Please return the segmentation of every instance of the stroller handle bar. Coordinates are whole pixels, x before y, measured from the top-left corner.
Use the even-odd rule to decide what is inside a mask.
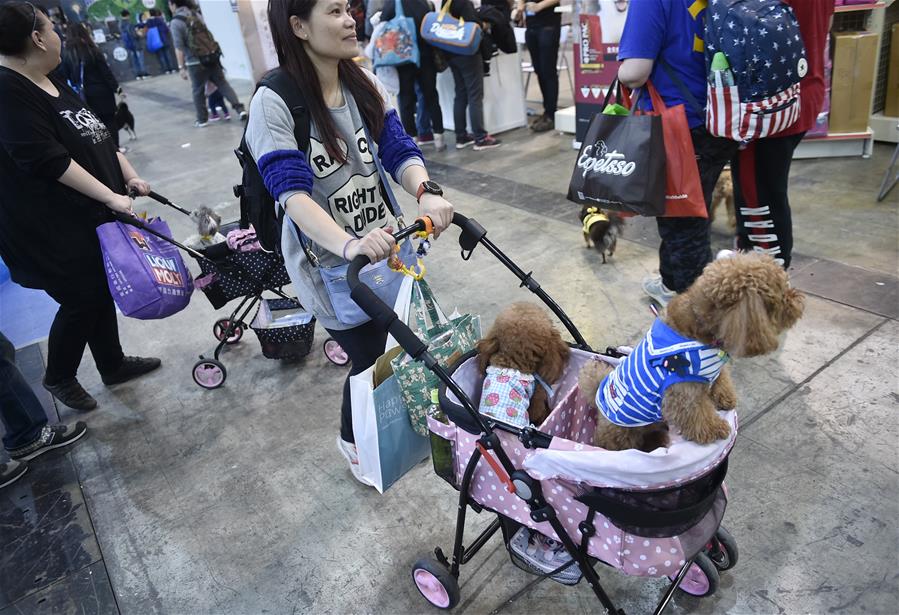
[[[118,212],[112,212],[115,218],[122,223],[137,227],[167,242],[172,244],[190,254],[195,258],[206,259],[207,257],[199,252],[151,228],[145,224],[143,220],[134,215],[130,215]]]
[[[351,293],[351,297],[374,322],[381,329],[389,332],[403,349],[415,360],[422,361],[454,394],[483,431],[488,433],[492,432],[466,394],[454,381],[447,370],[429,353],[427,345],[415,335],[409,327],[398,318],[392,307],[385,304],[367,285],[360,283],[359,276],[361,269],[370,263],[369,256],[359,254],[351,262],[347,271],[347,280]],[[463,260],[469,260],[474,249],[481,244],[521,280],[521,286],[525,286],[545,303],[561,321],[572,336],[579,348],[588,351],[593,351],[570,319],[529,273],[524,272],[486,237],[487,231],[475,220],[456,212],[451,222],[462,230],[459,240]],[[415,233],[428,230],[431,220],[419,218],[413,225],[399,230],[393,236],[398,242]],[[491,422],[493,427],[505,430],[503,424]],[[508,428],[511,432],[518,433],[518,429]]]
[[[168,206],[188,216],[192,215],[191,211],[178,205],[167,198],[151,190],[146,196],[160,203]],[[140,195],[132,189],[129,193],[130,198],[135,198]]]

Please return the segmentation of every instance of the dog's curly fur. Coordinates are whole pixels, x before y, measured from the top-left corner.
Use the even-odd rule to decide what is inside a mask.
[[[729,227],[732,229],[736,229],[736,219],[734,190],[731,167],[727,166],[719,177],[718,181],[713,192],[712,202],[709,217],[710,224],[715,221],[717,208],[723,203],[725,208]]]
[[[519,302],[510,305],[499,314],[485,337],[477,342],[479,368],[483,374],[488,366],[511,368],[526,374],[537,374],[547,383],[552,385],[560,379],[568,362],[570,350],[544,309],[532,303]],[[538,427],[546,418],[550,410],[546,392],[538,383],[530,400],[528,412],[529,420]]]
[[[780,333],[792,327],[803,313],[804,295],[790,287],[787,274],[771,257],[752,253],[738,255],[711,263],[687,291],[675,297],[668,305],[664,321],[681,335],[708,344],[717,344],[733,358],[762,356],[778,349]],[[671,385],[663,395],[661,412],[666,422],[677,427],[685,438],[705,445],[729,435],[729,425],[717,414],[716,409],[733,409],[738,402],[728,365],[710,387],[704,383],[684,382]],[[667,432],[660,433],[659,423],[641,427],[622,427],[608,422],[600,412],[594,443],[608,450],[638,449],[647,451],[668,444]],[[601,381],[612,370],[606,363],[592,362],[583,368],[579,376],[580,391],[595,409],[595,395]]]

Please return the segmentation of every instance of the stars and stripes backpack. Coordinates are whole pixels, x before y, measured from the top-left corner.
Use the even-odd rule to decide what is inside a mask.
[[[745,143],[757,139],[774,135],[786,129],[799,119],[801,102],[800,82],[809,70],[799,26],[791,8],[781,0],[708,0],[705,36],[705,53],[708,72],[708,92],[706,112],[706,127],[711,134]]]

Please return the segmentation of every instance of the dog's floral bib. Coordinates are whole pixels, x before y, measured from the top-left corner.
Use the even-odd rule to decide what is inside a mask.
[[[531,398],[535,389],[535,378],[533,374],[524,374],[514,369],[491,366],[486,369],[486,375],[483,385],[479,411],[483,414],[504,423],[520,428],[527,426],[530,422],[527,412]]]

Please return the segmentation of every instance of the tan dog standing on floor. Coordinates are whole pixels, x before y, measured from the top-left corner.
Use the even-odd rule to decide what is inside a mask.
[[[715,220],[717,208],[723,203],[725,207],[727,216],[728,224],[731,229],[736,229],[735,199],[731,168],[728,164],[719,177],[713,193],[709,215],[710,224]]]
[[[486,374],[488,367],[518,373],[527,377],[537,376],[545,385],[552,386],[561,378],[571,351],[553,324],[546,310],[532,303],[518,302],[508,306],[498,315],[487,335],[477,343],[479,369]],[[530,422],[538,426],[544,421],[550,412],[549,399],[545,386],[537,383],[528,399],[517,400],[527,406],[527,415]],[[486,391],[481,403],[481,411],[485,411]],[[519,391],[508,391],[513,395],[519,395]]]
[[[773,352],[779,347],[779,334],[793,326],[803,313],[804,296],[790,287],[787,274],[770,256],[754,254],[738,254],[711,263],[689,289],[671,300],[664,317],[657,320],[643,341],[615,368],[598,361],[587,364],[579,374],[580,392],[599,412],[594,444],[608,450],[638,449],[648,451],[669,444],[666,423],[679,429],[684,438],[704,445],[729,436],[729,425],[715,411],[736,408],[737,396],[726,361],[731,357],[755,357]]]

